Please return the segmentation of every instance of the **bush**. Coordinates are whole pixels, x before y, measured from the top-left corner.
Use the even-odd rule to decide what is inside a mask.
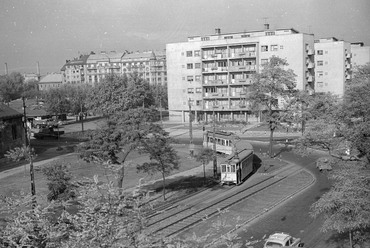
[[[75,186],[71,182],[72,176],[68,169],[67,165],[60,162],[54,162],[54,163],[42,169],[43,174],[47,177],[48,183],[47,183],[49,191],[47,198],[49,201],[56,200],[60,200],[64,201],[76,197],[75,189],[74,191]]]

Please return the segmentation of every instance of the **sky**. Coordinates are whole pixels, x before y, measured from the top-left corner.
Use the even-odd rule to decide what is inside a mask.
[[[350,42],[363,42],[370,47],[370,0],[24,0],[0,0],[0,75],[5,74],[5,62],[9,72],[35,73],[38,61],[41,74],[59,72],[66,60],[94,51],[130,51],[163,50],[166,43],[185,42],[188,36],[205,35],[214,33],[215,28],[220,28],[222,33],[263,30],[264,23],[270,23],[270,29],[287,28],[293,28],[303,33],[314,33],[315,39],[333,37]]]

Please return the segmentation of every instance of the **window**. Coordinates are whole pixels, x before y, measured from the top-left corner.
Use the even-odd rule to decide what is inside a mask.
[[[196,100],[196,106],[200,106],[202,101],[200,100]]]
[[[323,86],[323,82],[317,82],[317,86],[318,88],[322,88]]]
[[[199,82],[200,80],[201,82],[201,76],[200,75],[196,75],[195,77],[195,81]]]
[[[201,56],[200,55],[200,50],[195,50],[194,52],[194,56],[197,57]]]
[[[268,51],[268,46],[261,46],[261,51],[264,52]]]
[[[284,46],[282,45],[280,45],[280,49],[284,49]]]
[[[202,93],[202,88],[196,88],[196,93]]]
[[[206,41],[210,40],[210,37],[203,37],[202,36],[201,41]]]
[[[187,81],[189,82],[193,82],[194,81],[194,77],[192,76],[187,76]]]
[[[317,50],[317,55],[323,55],[323,50]]]
[[[266,36],[270,36],[275,35],[275,32],[265,32]]]
[[[322,77],[323,77],[323,71],[318,71],[317,73],[319,78]]]
[[[185,81],[185,77],[182,77],[182,80]]]
[[[201,64],[199,63],[195,63],[194,65],[195,69],[197,69],[201,68]]]
[[[194,88],[188,88],[187,90],[188,94],[193,94],[194,92]]]
[[[249,34],[245,34],[240,36],[242,37],[240,38],[246,38],[251,36]]]
[[[271,51],[278,51],[278,45],[271,45]]]
[[[323,61],[317,61],[317,66],[323,66]]]
[[[225,36],[224,39],[233,39],[233,36]]]
[[[193,65],[194,64],[191,63],[187,64],[187,69],[193,69]]]
[[[264,65],[268,63],[268,59],[261,59],[261,65]]]
[[[192,57],[193,56],[193,52],[191,51],[187,51],[186,54],[187,57]]]

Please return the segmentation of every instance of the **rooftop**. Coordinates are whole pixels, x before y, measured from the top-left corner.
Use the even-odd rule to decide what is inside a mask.
[[[61,83],[62,81],[62,74],[60,73],[51,73],[46,75],[41,78],[40,83]]]
[[[0,120],[11,119],[9,118],[20,117],[23,115],[12,108],[9,107],[4,104],[0,103]]]

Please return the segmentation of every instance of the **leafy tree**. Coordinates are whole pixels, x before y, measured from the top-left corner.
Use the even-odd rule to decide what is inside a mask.
[[[141,140],[154,132],[158,132],[158,126],[153,123],[157,118],[156,111],[152,109],[140,108],[130,109],[121,113],[117,113],[116,115],[108,120],[106,124],[92,133],[89,141],[81,145],[79,149],[81,158],[89,162],[94,162],[104,164],[113,164],[118,165],[117,172],[117,186],[121,189],[123,185],[125,161],[128,155],[139,145]]]
[[[204,181],[206,181],[205,165],[209,163],[211,160],[212,162],[215,155],[215,154],[213,150],[207,147],[205,148],[201,148],[198,152],[196,156],[196,161],[201,162],[203,167],[203,171]]]
[[[39,91],[38,82],[34,80],[24,83],[23,90],[23,95],[25,98],[32,99],[36,98],[41,97],[41,92]]]
[[[329,108],[324,107],[320,110],[322,114],[317,114],[316,118],[311,122],[304,135],[299,141],[299,149],[306,151],[308,147],[319,148],[327,151],[334,161],[332,164],[334,165],[333,172],[329,175],[334,181],[332,188],[317,201],[312,207],[312,216],[324,216],[325,220],[322,230],[334,230],[338,232],[349,232],[351,242],[353,233],[355,241],[368,235],[370,214],[369,203],[369,198],[370,184],[369,180],[370,150],[370,102],[368,98],[370,91],[370,76],[365,73],[370,71],[366,66],[359,69],[360,74],[354,73],[355,80],[347,86],[342,102],[335,101]]]
[[[47,177],[48,183],[47,183],[49,191],[47,198],[49,201],[56,200],[61,200],[65,201],[75,197],[76,195],[74,188],[71,182],[72,176],[67,167],[67,165],[61,162],[55,162],[52,164],[42,168],[43,174]]]
[[[270,132],[270,141],[269,150],[270,156],[273,156],[272,151],[273,134],[275,130],[285,118],[287,109],[288,111],[290,109],[285,106],[290,104],[297,91],[295,90],[296,84],[294,72],[290,69],[287,70],[283,68],[289,64],[285,60],[274,56],[270,58],[268,63],[264,64],[260,73],[255,74],[249,95],[249,99],[253,105],[259,110],[263,110],[266,115],[266,122],[268,125]],[[279,105],[279,101],[284,102]]]
[[[144,107],[151,107],[154,103],[154,97],[149,89],[149,84],[135,73],[121,76],[113,74],[111,75],[107,75],[106,79],[93,87],[89,95],[88,100],[89,104],[88,108],[108,116],[112,116],[113,114],[127,110],[131,108]]]
[[[179,158],[176,151],[174,149],[170,144],[172,140],[168,132],[164,131],[160,126],[155,126],[156,130],[146,137],[140,142],[142,146],[139,151],[149,154],[150,162],[146,162],[142,164],[137,166],[138,171],[142,171],[152,175],[157,173],[161,173],[162,177],[163,197],[164,201],[166,199],[165,194],[165,177],[169,175],[172,171],[179,168]]]
[[[0,76],[0,101],[2,101],[6,103],[8,103],[13,100],[18,99],[22,96],[23,90],[23,85],[24,79],[22,75],[18,72],[14,72],[9,75],[4,75]]]
[[[67,91],[65,87],[60,87],[62,88],[52,88],[47,91],[44,96],[46,108],[47,112],[56,115],[68,113],[70,112],[70,100],[69,102]]]

